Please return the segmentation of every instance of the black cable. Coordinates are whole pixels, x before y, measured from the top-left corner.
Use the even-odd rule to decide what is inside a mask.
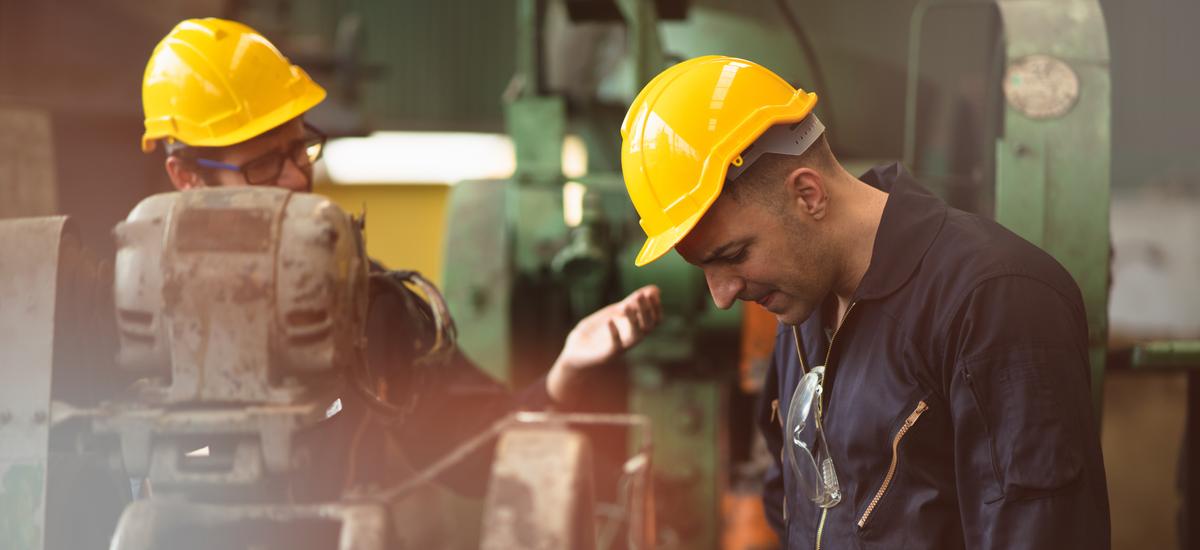
[[[425,294],[425,301],[434,326],[434,341],[431,346],[412,361],[412,366],[418,370],[414,375],[419,375],[422,369],[450,361],[456,349],[456,329],[444,299],[434,284],[415,271],[387,271],[370,274],[371,280],[381,282],[385,288],[401,296],[410,295],[420,298],[405,285],[411,284]],[[372,373],[365,358],[360,358],[356,368],[350,368],[350,380],[352,388],[363,397],[367,405],[385,417],[392,420],[403,418],[414,408],[418,395],[410,395],[403,405],[398,406],[379,394],[375,387],[376,373]]]
[[[435,362],[444,359],[456,349],[457,331],[444,298],[434,284],[415,271],[388,271],[380,273],[371,273],[371,278],[385,282],[397,294],[413,293],[404,286],[411,283],[425,295],[424,300],[434,323],[435,340],[433,346],[418,359],[417,363]]]

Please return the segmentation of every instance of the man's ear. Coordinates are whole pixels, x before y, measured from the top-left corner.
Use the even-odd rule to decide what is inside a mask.
[[[828,212],[829,195],[828,190],[828,180],[819,172],[809,167],[800,167],[789,173],[785,181],[785,186],[789,201],[799,209],[816,220],[822,219]]]
[[[175,155],[168,155],[165,160],[165,169],[174,187],[179,190],[185,190],[193,188],[204,187],[205,184],[200,174],[193,169],[181,158]]]

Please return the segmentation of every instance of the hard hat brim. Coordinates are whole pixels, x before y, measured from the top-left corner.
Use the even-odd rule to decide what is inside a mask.
[[[652,237],[648,237],[639,253],[635,259],[635,267],[642,267],[660,258],[676,246],[695,226],[707,211],[711,203],[683,222],[667,230]]]
[[[752,114],[729,138],[714,147],[713,159],[703,168],[700,177],[702,181],[711,181],[716,192],[704,199],[696,213],[656,235],[649,236],[635,260],[635,267],[642,267],[660,258],[687,236],[721,194],[729,165],[736,156],[773,125],[801,121],[811,113],[817,102],[817,94],[797,90],[792,100],[784,105],[765,106]]]

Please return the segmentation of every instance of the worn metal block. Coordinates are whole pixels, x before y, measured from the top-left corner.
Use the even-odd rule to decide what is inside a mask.
[[[587,439],[578,432],[554,428],[515,428],[504,433],[499,440],[485,507],[481,548],[485,550],[504,550],[516,548],[531,550],[587,550],[594,547],[595,541],[592,513],[591,451]]]
[[[66,217],[0,220],[0,541],[13,550],[39,550],[43,547],[46,503],[45,490],[49,450],[51,379],[54,357],[60,273],[60,245],[68,226]]]

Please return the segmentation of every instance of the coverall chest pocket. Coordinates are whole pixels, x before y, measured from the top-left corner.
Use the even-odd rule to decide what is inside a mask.
[[[855,527],[862,542],[867,543],[866,547],[899,548],[906,546],[904,540],[910,529],[905,523],[905,518],[915,513],[920,506],[919,483],[913,479],[913,469],[918,451],[912,447],[917,443],[911,435],[923,424],[922,418],[930,415],[931,400],[924,398],[911,403],[906,407],[891,431],[889,442],[890,457],[886,470],[874,480],[865,480],[859,488],[861,495],[857,500]]]

